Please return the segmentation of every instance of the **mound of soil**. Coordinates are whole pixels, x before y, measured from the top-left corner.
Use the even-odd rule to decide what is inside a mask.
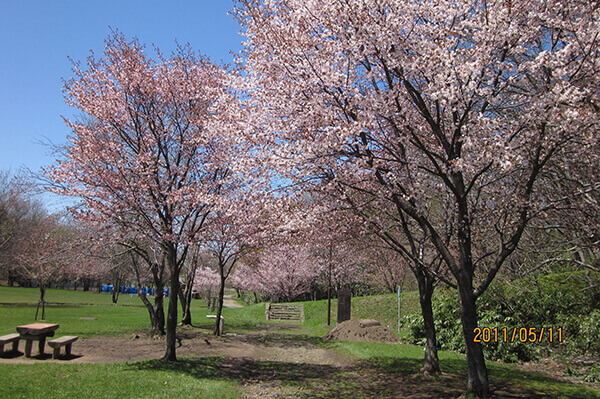
[[[353,319],[341,323],[332,329],[329,333],[324,336],[324,340],[340,340],[362,342],[395,343],[399,343],[399,338],[393,332],[376,320],[364,319]]]

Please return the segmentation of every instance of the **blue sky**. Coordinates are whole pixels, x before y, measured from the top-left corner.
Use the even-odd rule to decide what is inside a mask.
[[[157,45],[165,54],[175,48],[175,39],[180,43],[190,43],[193,49],[210,57],[213,62],[232,62],[233,56],[229,53],[241,51],[243,38],[239,34],[240,26],[227,12],[233,8],[233,1],[224,0],[168,1],[140,0],[0,0],[0,170],[15,170],[24,166],[36,172],[42,166],[53,163],[54,157],[47,148],[37,142],[49,140],[56,144],[64,143],[69,132],[60,115],[70,116],[75,112],[65,105],[62,96],[62,78],[71,77],[71,64],[67,59],[84,60],[92,49],[99,57],[111,28],[117,29],[129,38],[136,36],[141,43]]]

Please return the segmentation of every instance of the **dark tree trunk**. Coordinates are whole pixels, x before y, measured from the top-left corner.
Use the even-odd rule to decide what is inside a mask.
[[[136,280],[136,286],[139,296],[149,313],[152,329],[152,335],[165,335],[165,323],[163,299],[164,295],[163,286],[160,281],[156,281],[156,293],[154,306],[150,301],[142,289],[142,285],[138,274],[134,273]],[[118,288],[113,290],[113,296],[115,295],[115,291],[120,291]]]
[[[165,335],[165,323],[163,299],[164,295],[163,272],[164,269],[154,265],[151,266],[153,278],[156,286],[155,304],[153,305],[142,290],[142,285],[137,260],[134,254],[131,252],[131,269],[133,273],[140,298],[148,310],[150,317],[153,335]],[[120,287],[115,287],[115,290],[119,290]]]
[[[165,325],[164,302],[164,286],[162,283],[158,283],[156,289],[154,304],[154,315],[156,323],[155,328],[156,334],[161,335],[165,335]]]
[[[179,290],[179,298],[181,303],[182,309],[182,318],[181,325],[192,325],[191,316],[191,311],[192,289],[193,279],[188,279],[184,288]]]
[[[90,286],[91,282],[90,279],[85,278],[84,280],[83,278],[83,291],[86,292],[90,290]]]
[[[432,307],[432,296],[435,288],[434,279],[418,268],[414,268],[413,271],[418,283],[419,289],[419,296],[426,336],[426,342],[424,359],[424,363],[421,372],[434,373],[440,372],[437,348],[437,342],[435,326]]]
[[[112,296],[112,302],[113,304],[117,304],[120,292],[120,289],[113,289]],[[121,283],[121,279],[120,276],[118,276],[113,283],[113,287],[120,287]],[[138,290],[140,284],[138,282]]]
[[[43,284],[39,284],[40,294],[40,298],[36,309],[35,320],[39,319],[38,318],[38,314],[40,306],[41,304],[42,308],[42,320],[45,320],[45,306],[46,302],[45,300],[46,286]]]
[[[458,290],[460,301],[460,311],[463,334],[465,342],[466,353],[468,368],[468,391],[481,397],[485,397],[489,396],[489,386],[488,375],[481,343],[474,342],[475,334],[475,330],[478,326],[478,316],[476,306],[476,297],[473,295],[472,282],[470,278],[466,276],[461,276],[457,279],[458,285]]]
[[[141,289],[141,285],[137,284],[139,295],[140,298],[147,309],[150,317],[152,329],[152,335],[165,335],[164,326],[164,316],[163,303],[162,294],[159,299],[158,292],[155,298],[155,305],[153,305],[147,297],[145,293]],[[115,291],[113,290],[113,296]]]
[[[166,349],[164,357],[163,355],[163,360],[168,361],[176,361],[176,342],[177,340],[176,335],[178,307],[179,282],[179,267],[177,266],[176,251],[174,250],[169,254],[169,258],[168,262],[170,270],[170,283],[169,302],[166,327]]]
[[[218,302],[216,318],[215,325],[213,332],[214,336],[219,336],[222,334],[221,327],[222,323],[220,321],[223,307],[224,299],[224,295],[225,283],[226,279],[223,275],[223,270],[221,270],[221,279],[219,293],[218,298]]]
[[[331,296],[332,276],[332,265],[331,261],[332,257],[332,250],[330,246],[330,248],[328,274],[328,278],[327,299],[327,326],[331,326]]]

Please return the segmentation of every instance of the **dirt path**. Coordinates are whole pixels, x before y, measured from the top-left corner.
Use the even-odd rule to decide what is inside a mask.
[[[243,306],[239,304],[236,300],[233,299],[233,294],[229,293],[225,293],[224,296],[224,302],[223,306],[229,308],[242,308]]]

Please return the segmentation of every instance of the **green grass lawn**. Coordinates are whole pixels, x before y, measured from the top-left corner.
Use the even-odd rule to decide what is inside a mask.
[[[50,303],[69,304],[109,305],[112,305],[112,294],[91,292],[52,289],[48,289],[45,296],[45,300]],[[20,303],[37,304],[40,294],[39,288],[4,287],[0,286],[0,303]],[[139,297],[126,294],[120,294],[118,300],[118,305],[143,306]]]
[[[241,380],[227,376],[220,367],[222,357],[181,359],[176,364],[165,364],[152,360],[128,363],[106,364],[71,364],[39,363],[31,365],[0,364],[0,398],[28,398],[32,397],[61,398],[81,397],[90,398],[165,398],[182,397],[239,398],[241,394],[238,384]],[[233,309],[223,309],[227,332],[249,332],[266,323],[280,323],[279,333],[309,336],[309,340],[366,361],[394,375],[405,376],[418,376],[424,348],[412,345],[394,345],[348,342],[326,343],[319,338],[330,330],[322,326],[326,323],[327,301],[304,302],[305,324],[296,323],[295,328],[288,329],[289,324],[265,321],[265,303]],[[125,334],[149,330],[149,317],[139,298],[122,295],[117,306],[111,304],[110,295],[76,291],[49,290],[47,294],[48,305],[46,321],[61,324],[58,335],[77,335],[82,337]],[[491,382],[521,387],[542,397],[585,398],[600,398],[600,390],[580,385],[558,381],[539,374],[519,371],[515,365],[488,362]],[[14,332],[17,325],[33,322],[38,294],[37,289],[0,287],[0,326],[0,335]],[[352,298],[352,317],[377,319],[395,331],[397,327],[397,295],[368,296]],[[293,373],[302,373],[303,369],[294,364],[278,362],[255,362],[247,372],[252,373],[252,367],[259,367],[264,375],[286,387],[298,388],[298,383],[294,382]],[[443,372],[457,375],[451,382],[462,387],[466,380],[466,361],[464,355],[440,350],[440,365]],[[192,307],[192,317],[194,326],[212,326],[215,320],[206,318],[211,312],[202,300],[194,300]],[[305,370],[313,389],[333,383],[317,369]],[[418,298],[415,292],[403,294],[403,314],[418,311]],[[337,315],[337,301],[332,300],[332,322]],[[341,392],[352,392],[347,388]],[[298,342],[305,338],[298,337]]]
[[[88,399],[127,398],[239,398],[241,393],[234,382],[221,379],[216,372],[211,372],[220,362],[220,358],[212,358],[213,365],[204,365],[202,375],[196,375],[166,368],[157,369],[146,366],[148,362],[137,362],[118,364],[66,364],[0,365],[2,380],[0,387],[0,398],[84,398]]]
[[[148,312],[138,296],[121,295],[117,305],[112,305],[110,294],[75,291],[57,290],[48,290],[46,298],[49,303],[46,307],[46,322],[60,324],[59,335],[77,335],[83,337],[126,334],[150,329],[150,321]],[[16,326],[35,322],[36,305],[39,297],[39,290],[34,288],[0,287],[0,335],[15,332]],[[255,304],[244,308],[234,309],[222,309],[228,331],[248,331],[265,322],[264,304]],[[215,313],[207,309],[204,300],[192,300],[192,323],[197,326],[214,326],[214,320],[205,316]],[[168,307],[168,298],[165,298],[165,313]]]

